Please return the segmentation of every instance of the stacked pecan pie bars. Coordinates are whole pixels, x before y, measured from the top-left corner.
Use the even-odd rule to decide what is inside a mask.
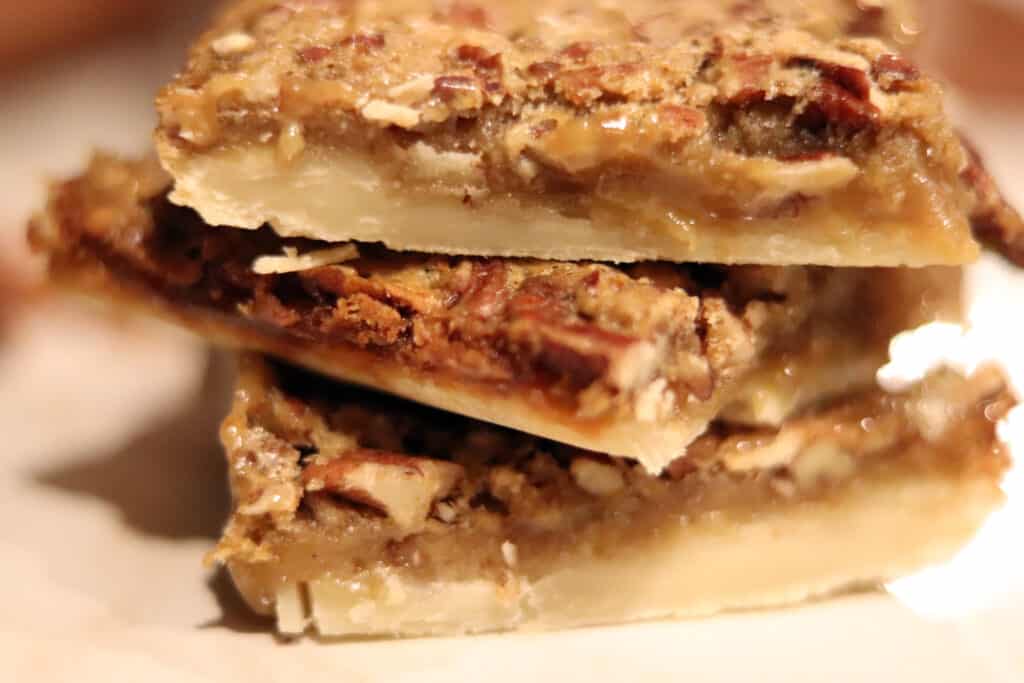
[[[943,370],[896,394],[875,387],[893,335],[936,320],[959,320],[961,266],[977,258],[979,239],[1020,260],[1024,247],[1020,220],[949,127],[938,86],[898,53],[906,16],[902,4],[848,0],[662,1],[531,0],[487,4],[321,0],[244,0],[225,10],[192,50],[187,67],[159,96],[158,164],[97,156],[83,176],[58,185],[30,231],[57,281],[156,312],[242,353],[236,399],[222,432],[236,507],[216,552],[254,610],[276,614],[282,632],[331,635],[444,633],[617,622],[791,602],[902,574],[952,555],[1000,501],[999,479],[1008,462],[994,428],[1013,403],[997,370],[967,377]]]

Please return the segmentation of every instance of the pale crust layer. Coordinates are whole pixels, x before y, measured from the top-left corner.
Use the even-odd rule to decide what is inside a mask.
[[[977,256],[967,219],[978,200],[962,177],[966,157],[942,110],[939,89],[883,41],[862,36],[884,34],[886,9],[839,1],[821,5],[798,2],[527,2],[487,9],[470,4],[328,2],[283,4],[248,0],[236,3],[194,47],[186,70],[159,97],[158,152],[179,185],[173,199],[195,207],[211,223],[252,229],[269,222],[281,233],[331,241],[382,239],[391,248],[470,254],[629,261],[641,259],[738,263],[861,265],[961,264]],[[400,201],[445,219],[420,224],[385,207]],[[361,168],[369,169],[362,184],[353,180]],[[343,207],[368,207],[354,217]]]
[[[974,259],[978,250],[961,230],[910,218],[878,216],[868,220],[836,206],[799,200],[778,211],[755,217],[715,215],[713,220],[689,219],[675,208],[666,208],[655,193],[637,193],[637,203],[609,204],[589,213],[565,212],[544,204],[502,195],[486,202],[466,202],[464,196],[432,196],[395,183],[365,159],[332,150],[312,147],[302,158],[282,167],[272,146],[248,146],[241,149],[212,151],[199,156],[184,154],[159,141],[164,163],[177,180],[170,199],[179,205],[196,207],[208,224],[255,229],[268,222],[279,235],[334,241],[380,242],[394,249],[431,253],[572,260],[587,259],[624,263],[648,260],[729,264],[813,264],[827,266],[920,266],[963,263]],[[758,170],[758,177],[787,183],[793,175],[822,172],[826,179],[846,174],[850,167],[834,161],[812,161],[799,168]],[[864,202],[846,197],[856,213]],[[932,201],[922,195],[910,201],[920,204]],[[910,194],[920,192],[921,186],[909,186]],[[676,197],[688,196],[681,188]],[[1003,226],[1004,222],[980,225]]]
[[[243,358],[235,405],[222,430],[237,507],[215,557],[227,563],[242,593],[258,611],[277,613],[281,631],[296,633],[310,626],[323,635],[444,634],[513,628],[548,628],[711,613],[724,609],[787,603],[891,577],[946,558],[964,542],[1001,499],[997,482],[1008,461],[995,436],[995,424],[1012,405],[998,372],[984,371],[969,380],[942,373],[900,397],[874,392],[851,396],[784,423],[778,430],[753,431],[720,423],[660,478],[645,473],[636,465],[337,385],[248,356]]]
[[[268,230],[253,232],[210,228],[190,212],[166,204],[160,178],[143,166],[98,157],[87,175],[56,188],[48,212],[35,223],[34,241],[49,254],[54,278],[121,299],[133,300],[235,346],[277,354],[342,379],[358,382],[432,405],[608,453],[637,458],[655,472],[677,456],[720,410],[758,422],[779,422],[789,411],[827,395],[870,383],[892,335],[938,317],[957,318],[960,274],[955,269],[891,270],[688,266],[660,263],[625,267],[506,259],[472,259],[400,254],[366,246],[325,249],[323,244],[281,240]],[[760,370],[747,390],[744,383],[751,370]]]

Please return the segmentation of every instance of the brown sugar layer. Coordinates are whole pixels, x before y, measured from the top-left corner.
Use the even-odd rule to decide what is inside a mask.
[[[463,3],[237,2],[195,46],[185,70],[160,96],[158,146],[163,163],[177,181],[171,200],[194,207],[211,224],[255,229],[268,222],[281,234],[330,241],[380,241],[395,249],[443,253],[618,261],[644,260],[873,266],[963,264],[977,255],[968,220],[978,201],[961,173],[967,159],[943,112],[939,88],[872,31],[863,19],[894,9],[856,2],[796,2],[642,2],[525,2],[486,8]]]
[[[192,211],[167,203],[163,176],[151,166],[98,157],[85,175],[55,188],[47,212],[36,220],[31,233],[38,248],[49,253],[51,274],[58,280],[155,309],[234,346],[273,353],[327,373],[433,405],[609,453],[637,457],[655,471],[677,456],[722,408],[756,422],[778,422],[789,411],[828,394],[871,383],[892,335],[939,317],[959,317],[960,273],[947,267],[915,270],[743,267],[649,263],[624,266],[492,258],[453,257],[391,252],[373,245],[334,245],[280,237],[270,230],[249,231],[207,227]],[[760,371],[745,390],[744,380],[754,368]]]
[[[297,632],[311,625],[324,635],[442,633],[522,627],[550,627],[713,612],[720,609],[790,601],[911,570],[950,555],[1001,499],[997,483],[1009,460],[995,436],[995,424],[1013,405],[998,371],[984,370],[969,379],[941,372],[900,396],[872,390],[822,405],[771,430],[717,423],[659,477],[634,464],[339,384],[253,356],[244,356],[233,409],[222,428],[236,508],[214,557],[227,563],[242,593],[257,611],[277,613],[281,630]],[[764,571],[749,572],[751,561]]]

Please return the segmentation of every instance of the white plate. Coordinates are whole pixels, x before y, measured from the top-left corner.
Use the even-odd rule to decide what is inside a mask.
[[[702,621],[648,624],[547,634],[488,636],[449,640],[367,641],[329,645],[278,642],[265,623],[248,615],[224,579],[200,565],[227,508],[223,466],[214,438],[225,398],[223,370],[196,341],[161,326],[105,319],[72,305],[56,304],[21,323],[0,358],[0,423],[5,463],[0,473],[0,581],[4,617],[0,622],[0,679],[8,681],[194,681],[537,680],[856,681],[1024,681],[1024,564],[1020,539],[1024,521],[1024,486],[1018,469],[1007,482],[1011,501],[955,563],[897,583],[890,593],[867,593],[786,610],[733,614]],[[41,197],[35,170],[64,173],[79,167],[92,143],[131,153],[146,149],[152,119],[147,98],[178,58],[180,38],[111,48],[0,86],[0,223],[18,227]],[[972,312],[977,334],[1023,378],[1022,277],[990,258],[972,274],[981,294]],[[1020,200],[1024,194],[1024,175],[1012,151],[1020,149],[1015,115],[961,106],[994,170]]]

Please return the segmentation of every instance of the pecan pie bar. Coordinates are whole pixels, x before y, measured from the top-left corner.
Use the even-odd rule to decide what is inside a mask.
[[[939,87],[883,40],[904,3],[691,0],[582,2],[572,0],[471,3],[243,0],[233,4],[192,50],[186,69],[159,96],[159,156],[176,181],[171,200],[195,208],[209,224],[255,229],[269,223],[280,234],[332,242],[379,241],[394,249],[438,253],[567,259],[863,266],[964,264],[978,255],[970,224],[984,206],[966,177],[966,154],[943,113]]]
[[[34,244],[49,253],[53,279],[149,308],[230,345],[274,354],[341,379],[367,385],[437,407],[605,453],[634,458],[656,473],[677,457],[718,413],[750,423],[777,423],[802,405],[873,382],[893,334],[935,319],[959,316],[960,271],[954,268],[890,269],[687,265],[649,262],[622,266],[518,259],[458,257],[393,252],[373,245],[333,245],[301,239],[283,239],[267,228],[256,231],[209,227],[193,212],[167,202],[163,175],[154,166],[98,157],[84,176],[56,187],[47,210],[32,226]]]
[[[551,628],[712,613],[720,610],[787,603],[889,578],[949,557],[1002,500],[998,482],[1008,460],[995,434],[995,424],[1012,405],[999,372],[983,370],[969,379],[941,372],[901,396],[873,390],[818,407],[776,429],[751,429],[718,422],[660,476],[651,476],[638,465],[330,382],[253,355],[243,357],[234,406],[222,429],[236,507],[213,558],[226,563],[239,589],[256,611],[276,615],[282,633],[313,631],[326,636],[377,634],[443,634],[517,628]]]

